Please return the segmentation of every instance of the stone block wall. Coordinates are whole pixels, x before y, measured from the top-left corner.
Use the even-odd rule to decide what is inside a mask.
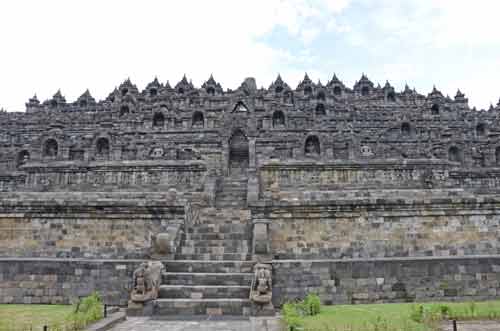
[[[109,161],[88,162],[84,164],[66,161],[53,161],[49,163],[30,163],[23,166],[22,170],[26,173],[25,181],[17,185],[18,191],[115,191],[119,190],[134,191],[166,191],[173,188],[183,192],[202,191],[207,169],[205,162],[191,161],[159,161],[145,160],[143,161],[127,161],[123,162]]]
[[[70,304],[80,297],[86,296],[97,290],[106,304],[123,306],[127,304],[130,289],[132,285],[132,273],[137,268],[141,261],[137,260],[90,260],[68,259],[18,259],[0,258],[0,303],[33,304]]]
[[[402,258],[323,260],[273,260],[273,302],[278,306],[287,301],[302,298],[308,293],[317,293],[325,304],[377,303],[382,302],[453,301],[476,301],[497,299],[500,292],[500,255],[493,256]],[[96,290],[103,296],[105,304],[126,306],[132,282],[132,273],[142,261],[138,260],[58,259],[40,259],[0,258],[0,303],[70,303],[79,297],[86,296]]]
[[[458,197],[426,199],[384,199],[378,198],[328,201],[260,203],[252,206],[252,218],[254,223],[265,222],[269,224],[269,232],[271,253],[275,259],[309,259],[397,257],[454,256],[500,254],[500,199],[483,197],[472,198]]]
[[[22,194],[14,196],[2,195],[3,199],[0,205],[0,257],[48,257],[99,258],[148,258],[153,248],[153,236],[165,232],[174,224],[184,224],[184,207],[178,202],[168,201],[166,195],[145,195],[141,197],[128,194],[72,194],[41,193],[37,194]]]
[[[500,184],[500,173],[496,168],[470,169],[459,169],[452,163],[442,160],[409,160],[404,163],[398,161],[380,160],[361,163],[357,162],[277,162],[264,164],[259,168],[260,196],[265,199],[271,199],[273,190],[279,190],[282,196],[291,199],[307,200],[306,192],[324,192],[333,191],[386,189],[450,189],[454,188],[471,189],[496,189]]]
[[[279,305],[284,302],[304,297],[311,292],[319,295],[323,303],[330,304],[344,304],[394,302],[435,301],[473,301],[498,299],[500,291],[500,256],[480,256],[456,258],[449,257],[437,258],[396,258],[386,259],[312,260],[274,261],[273,296],[274,304]]]

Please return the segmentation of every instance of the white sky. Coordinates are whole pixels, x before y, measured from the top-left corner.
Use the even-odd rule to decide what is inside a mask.
[[[364,70],[375,82],[384,83],[387,78],[400,90],[408,78],[408,84],[422,87],[421,93],[427,94],[435,82],[425,80],[418,74],[447,64],[442,58],[428,66],[429,59],[413,66],[412,50],[394,48],[395,60],[372,67],[359,63],[321,61],[331,50],[319,46],[337,42],[336,37],[350,44],[353,48],[335,49],[335,57],[349,59],[351,52],[366,48],[366,56],[376,58],[385,50],[370,46],[372,36],[359,28],[359,17],[376,20],[382,46],[394,40],[396,44],[413,37],[415,48],[452,52],[474,50],[484,52],[489,59],[468,58],[459,69],[463,73],[439,72],[443,92],[454,95],[458,86],[465,91],[473,106],[486,107],[500,98],[500,1],[494,0],[438,0],[376,1],[378,7],[372,12],[365,12],[360,9],[376,2],[369,0],[251,0],[182,1],[48,0],[1,0],[0,5],[0,106],[10,111],[22,111],[28,98],[36,93],[41,101],[49,98],[60,88],[67,101],[72,102],[88,88],[96,99],[102,99],[128,77],[142,90],[156,75],[161,82],[169,80],[172,86],[186,73],[198,87],[212,74],[226,88],[237,88],[246,76],[255,77],[259,86],[268,87],[278,73],[294,88],[306,70],[314,80],[321,79],[324,83],[335,71],[350,87]],[[407,3],[411,13],[405,13]]]

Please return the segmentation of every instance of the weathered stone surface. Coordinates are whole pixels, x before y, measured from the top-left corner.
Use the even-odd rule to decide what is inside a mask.
[[[160,287],[162,274],[166,269],[161,261],[148,261],[141,264],[133,273],[133,284],[130,299],[132,303],[144,303],[158,298],[158,295]]]
[[[0,287],[2,303],[37,303],[68,304],[74,302],[80,297],[89,295],[96,290],[102,295],[104,302],[109,305],[118,305],[125,306],[128,302],[130,290],[132,289],[132,274],[142,261],[138,260],[95,260],[73,259],[16,259],[0,258],[0,273],[2,281]]]
[[[323,302],[330,304],[370,303],[385,302],[407,302],[431,300],[436,301],[469,301],[494,299],[500,278],[500,274],[493,271],[500,263],[498,256],[476,257],[406,258],[360,259],[332,260],[307,260],[273,261],[273,301],[276,305],[287,300],[302,298],[309,292],[317,293]]]
[[[325,85],[313,83],[306,75],[294,91],[279,76],[268,89],[257,89],[254,79],[247,79],[237,90],[224,90],[212,77],[200,88],[195,88],[186,77],[173,87],[153,80],[142,92],[128,79],[104,100],[96,102],[87,91],[76,102],[66,102],[61,93],[42,103],[32,97],[25,113],[0,113],[0,257],[42,259],[0,261],[0,299],[7,303],[68,303],[72,297],[86,295],[96,288],[104,293],[108,303],[124,305],[131,286],[132,272],[143,259],[166,260],[168,273],[162,274],[161,304],[152,303],[147,313],[250,313],[247,287],[251,286],[251,267],[243,261],[273,259],[273,302],[277,304],[316,289],[326,302],[367,302],[496,297],[498,289],[500,242],[500,142],[498,118],[500,104],[487,111],[472,111],[461,92],[453,100],[434,89],[427,97],[407,88],[398,93],[388,84],[378,88],[365,75],[350,89],[335,76]],[[475,260],[467,256],[483,255]]]

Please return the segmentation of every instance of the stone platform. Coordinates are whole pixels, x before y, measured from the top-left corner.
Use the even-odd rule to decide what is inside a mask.
[[[259,317],[219,320],[186,320],[182,321],[166,320],[156,320],[145,317],[129,317],[126,322],[120,324],[111,329],[111,331],[161,331],[165,330],[174,331],[197,331],[201,330],[206,331],[281,331],[281,322],[279,317]]]

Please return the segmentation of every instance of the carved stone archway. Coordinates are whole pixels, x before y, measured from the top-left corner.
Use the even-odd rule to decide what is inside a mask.
[[[237,174],[246,175],[249,164],[249,142],[246,136],[242,131],[238,129],[233,134],[229,140],[229,174],[233,175]]]

